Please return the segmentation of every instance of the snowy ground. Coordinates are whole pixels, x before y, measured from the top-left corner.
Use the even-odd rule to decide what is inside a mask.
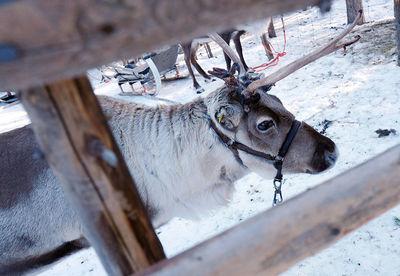
[[[400,143],[400,135],[392,135],[378,139],[377,129],[395,129],[400,134],[400,68],[395,65],[395,44],[393,38],[393,0],[364,1],[365,16],[368,24],[355,29],[362,37],[361,41],[345,53],[341,50],[321,59],[279,82],[270,92],[281,99],[288,110],[294,113],[299,120],[304,120],[321,131],[325,120],[333,121],[326,130],[326,135],[333,139],[337,145],[341,155],[335,167],[326,173],[317,176],[297,175],[287,177],[282,194],[287,199],[366,160],[391,147]],[[400,275],[400,226],[394,222],[394,217],[400,217],[400,205],[350,234],[329,248],[295,265],[282,275]],[[168,256],[173,256],[270,207],[273,193],[271,181],[252,174],[237,182],[237,190],[230,205],[211,212],[201,220],[193,221],[177,218],[156,230]],[[316,8],[284,15],[287,37],[286,55],[282,58],[277,68],[294,60],[325,43],[345,27],[346,20],[345,1],[335,1],[331,13],[322,16]],[[43,271],[39,275],[106,275],[93,249],[87,249],[71,256]],[[197,97],[192,88],[190,79],[165,83],[158,97],[185,103]],[[2,132],[24,125],[29,122],[20,104],[0,108],[0,131]],[[265,54],[257,35],[244,35],[243,45],[245,57],[251,67],[266,62]],[[199,52],[198,61],[207,71],[214,66],[225,67],[221,49],[211,44],[215,58],[208,59],[203,48]],[[120,92],[116,83],[101,84],[91,76],[97,94],[116,95]],[[278,37],[270,40],[277,50],[284,48],[280,22],[277,17],[275,21]],[[206,90],[204,95],[221,85],[220,81],[206,83],[199,77],[200,83]],[[157,101],[142,97],[124,97],[124,99],[157,105]],[[186,71],[181,56],[179,62],[182,72]],[[97,71],[91,70],[91,75],[96,77]]]

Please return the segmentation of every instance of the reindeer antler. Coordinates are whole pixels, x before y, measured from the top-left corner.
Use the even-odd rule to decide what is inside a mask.
[[[221,36],[214,32],[215,33],[209,33],[208,36],[222,48],[225,53],[229,56],[234,63],[238,64],[239,68],[239,76],[241,76],[245,75],[246,71],[242,63],[239,58],[233,50],[221,37]]]
[[[331,53],[339,49],[350,45],[354,43],[360,39],[360,35],[351,41],[338,45],[336,45],[339,41],[351,31],[357,24],[362,14],[362,10],[359,10],[359,14],[351,25],[343,32],[327,45],[289,64],[268,76],[264,78],[257,80],[253,82],[247,87],[246,91],[252,92],[256,89],[262,86],[268,85],[272,85],[299,69],[323,56]]]

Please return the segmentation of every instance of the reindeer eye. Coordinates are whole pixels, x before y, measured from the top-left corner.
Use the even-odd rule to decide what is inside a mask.
[[[274,124],[272,120],[266,120],[268,121],[264,121],[257,125],[258,130],[262,131],[263,132],[274,126]]]

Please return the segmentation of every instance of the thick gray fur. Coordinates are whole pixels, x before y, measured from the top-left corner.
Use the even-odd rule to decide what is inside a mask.
[[[234,93],[223,87],[208,96],[183,105],[148,107],[122,101],[103,96],[99,99],[110,126],[153,222],[156,227],[176,216],[195,218],[211,208],[228,203],[234,190],[234,182],[252,171],[266,177],[273,177],[275,170],[271,163],[240,151],[240,156],[245,166],[241,165],[210,127],[211,119],[224,134],[258,150],[275,155],[278,150],[294,118],[275,96],[263,94],[258,106],[248,114],[244,112]],[[51,252],[64,245],[81,239],[84,235],[79,219],[73,208],[65,197],[62,189],[35,141],[34,135],[29,125],[0,135],[0,275],[14,275],[40,264],[35,262],[40,256],[51,256]],[[334,143],[303,123],[286,157],[284,171],[293,173],[322,171],[331,166],[336,158]],[[264,133],[257,131],[257,124],[264,120],[274,120],[274,127]],[[218,121],[222,114],[223,121]],[[330,152],[328,159],[326,152]]]

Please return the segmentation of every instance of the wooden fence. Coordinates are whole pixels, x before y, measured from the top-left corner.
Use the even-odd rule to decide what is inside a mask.
[[[86,70],[119,59],[135,56],[162,46],[183,41],[237,24],[316,5],[325,11],[330,7],[330,0],[189,0],[127,0],[123,1],[109,0],[64,1],[60,0],[22,0],[18,1],[0,1],[0,90],[18,89],[21,100],[29,115],[37,138],[48,160],[68,195],[80,214],[90,242],[96,250],[107,272],[111,275],[127,275],[138,272],[142,275],[212,275],[275,274],[283,271],[296,262],[320,250],[367,221],[400,202],[400,147],[395,148],[356,168],[351,170],[320,186],[237,226],[172,259],[166,260],[162,247],[148,219],[127,168],[112,136],[87,78],[81,76]],[[329,212],[329,217],[322,215]]]

